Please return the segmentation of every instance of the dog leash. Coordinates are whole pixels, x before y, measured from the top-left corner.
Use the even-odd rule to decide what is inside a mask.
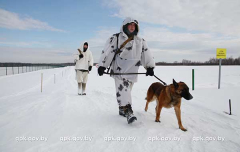
[[[167,85],[167,84],[155,75],[154,76],[154,77],[164,84],[166,87]]]
[[[134,75],[143,74],[147,74],[145,73],[108,73],[104,72],[104,74],[113,75]],[[167,86],[167,84],[155,75],[152,75],[161,82],[166,86]]]

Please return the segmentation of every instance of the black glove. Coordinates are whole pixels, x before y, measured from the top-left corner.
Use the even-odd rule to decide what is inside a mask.
[[[154,74],[153,68],[147,68],[146,76],[147,76],[150,75],[148,76],[153,76]]]
[[[80,59],[84,57],[83,54],[80,54],[79,57]]]
[[[101,66],[98,68],[98,72],[99,76],[102,76],[104,72],[105,69],[106,71],[106,68]]]
[[[88,70],[91,71],[92,70],[92,66],[89,66]]]

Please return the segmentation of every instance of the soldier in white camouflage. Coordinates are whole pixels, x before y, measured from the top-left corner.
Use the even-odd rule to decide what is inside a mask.
[[[119,114],[127,117],[128,124],[138,119],[133,115],[131,92],[133,85],[137,81],[138,75],[125,75],[123,74],[117,75],[117,73],[137,73],[140,65],[143,65],[147,71],[146,72],[146,76],[153,76],[154,74],[155,61],[154,60],[150,50],[149,49],[146,41],[138,36],[139,30],[139,26],[138,21],[132,18],[126,18],[123,22],[123,24],[121,28],[120,33],[114,35],[108,39],[106,43],[98,64],[99,66],[98,73],[101,77],[103,75],[105,70],[111,65],[111,73],[112,73],[111,77],[113,77],[115,81],[117,101],[119,105]],[[124,48],[119,49],[124,42],[125,42]]]

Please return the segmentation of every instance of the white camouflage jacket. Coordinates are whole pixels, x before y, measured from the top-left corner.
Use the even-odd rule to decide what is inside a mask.
[[[129,41],[121,50],[122,52],[116,56],[116,57],[112,64],[111,69],[114,73],[137,73],[140,65],[142,65],[146,68],[154,68],[155,66],[155,62],[151,53],[145,40],[136,35],[135,35],[133,40]],[[98,65],[103,67],[108,68],[114,57],[115,53],[117,49],[117,37],[118,36],[114,35],[108,39],[102,52]],[[128,37],[123,31],[123,26],[129,23],[135,22],[137,26],[136,29],[138,29],[138,34],[139,32],[139,26],[137,21],[131,18],[126,18],[123,22],[118,39],[118,48],[120,48],[121,44],[126,41]],[[137,82],[137,75],[112,75],[112,77],[120,79],[124,79],[124,78],[132,82]]]

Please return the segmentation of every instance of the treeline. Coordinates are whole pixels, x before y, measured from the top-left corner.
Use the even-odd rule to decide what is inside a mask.
[[[31,66],[45,66],[58,67],[73,66],[76,64],[74,63],[17,63],[19,62],[13,63],[1,63],[0,61],[0,67],[14,67]],[[156,65],[219,65],[219,59],[213,58],[211,58],[207,61],[203,62],[199,62],[183,59],[182,62],[178,62],[176,61],[172,63],[162,62],[157,62]],[[222,59],[222,65],[240,65],[240,57],[236,58],[228,57],[230,58]],[[95,66],[98,63],[94,63]]]
[[[1,63],[0,61],[0,67],[16,67],[31,66],[46,66],[55,67],[59,67],[72,66],[76,64],[73,63],[19,63],[17,62],[13,63],[15,62],[11,63]]]
[[[161,62],[157,62],[156,65],[219,65],[219,59],[213,58],[211,58],[207,61],[203,62],[199,62],[183,59],[182,62],[178,62],[176,61],[173,63]],[[223,59],[222,60],[221,64],[224,65],[240,65],[240,57],[233,59],[235,58],[230,57],[229,58]]]

